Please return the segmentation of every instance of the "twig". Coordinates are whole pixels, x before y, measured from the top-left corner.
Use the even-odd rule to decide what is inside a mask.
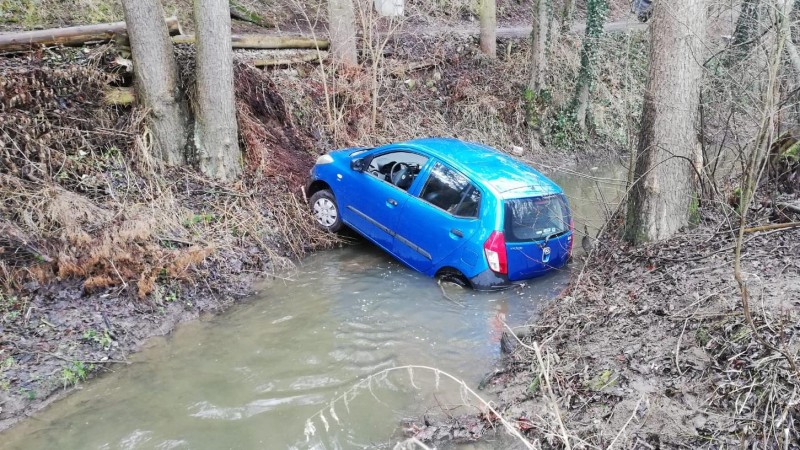
[[[750,233],[764,231],[784,229],[800,227],[800,222],[790,222],[792,223],[771,224],[754,227],[744,229],[744,233]]]
[[[508,329],[521,346],[533,350],[537,358],[538,363],[541,370],[540,374],[546,388],[553,412],[557,419],[562,442],[567,450],[571,450],[569,435],[564,424],[558,403],[557,403],[554,392],[550,383],[549,376],[545,372],[545,364],[538,345],[534,340],[532,346],[524,343],[519,339],[507,323],[503,322],[504,326]]]
[[[607,448],[607,450],[611,450],[616,442],[628,426],[635,416],[640,405],[644,397],[640,397],[632,411],[631,415]]]

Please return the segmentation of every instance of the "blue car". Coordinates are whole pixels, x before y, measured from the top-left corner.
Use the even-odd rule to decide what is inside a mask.
[[[573,224],[568,202],[560,187],[536,170],[492,148],[479,144],[444,138],[428,138],[386,145],[372,149],[352,148],[330,152],[317,158],[306,192],[315,220],[325,230],[337,232],[347,225],[410,267],[429,276],[441,277],[480,290],[501,289],[563,267],[570,261],[573,242]]]

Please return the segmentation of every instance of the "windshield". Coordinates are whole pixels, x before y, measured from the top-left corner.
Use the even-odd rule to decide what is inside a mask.
[[[550,237],[554,237],[569,230],[570,224],[570,215],[566,199],[561,194],[542,197],[505,200],[505,232],[506,240],[510,242],[520,242],[540,240]]]

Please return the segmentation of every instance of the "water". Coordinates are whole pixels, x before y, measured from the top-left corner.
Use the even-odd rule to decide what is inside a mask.
[[[0,447],[7,449],[81,449],[364,448],[389,448],[402,439],[399,428],[403,419],[446,409],[451,415],[470,412],[464,403],[477,403],[454,382],[423,368],[392,370],[406,366],[429,366],[445,371],[474,389],[484,375],[494,368],[504,321],[515,327],[526,323],[546,301],[558,295],[567,285],[570,269],[553,273],[522,288],[488,294],[445,285],[411,271],[366,243],[343,249],[318,253],[302,261],[297,270],[282,279],[264,283],[254,298],[222,315],[184,325],[167,338],[152,339],[145,350],[132,357],[133,365],[114,367],[115,372],[83,385],[82,389],[0,436]],[[578,226],[590,218],[589,228],[594,230],[603,214],[594,180],[569,174],[556,178],[571,198]],[[618,196],[618,188],[603,182],[607,202]],[[506,448],[509,444],[484,444],[484,448]],[[314,429],[307,442],[308,418]]]

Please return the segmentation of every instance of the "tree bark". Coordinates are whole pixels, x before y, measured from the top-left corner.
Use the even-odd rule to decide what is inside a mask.
[[[358,64],[355,18],[352,0],[328,0],[329,24],[330,46],[330,51],[334,61],[346,67],[351,67]]]
[[[168,165],[179,165],[185,163],[185,149],[187,140],[188,124],[186,103],[178,86],[178,70],[167,26],[163,19],[163,12],[160,0],[124,0],[122,4],[127,27],[135,73],[135,84],[139,100],[143,106],[149,110],[147,121],[152,134],[155,154]]]
[[[231,43],[231,19],[229,13],[229,5],[227,0],[194,0],[194,16],[197,33],[196,58],[196,118],[194,139],[198,154],[199,167],[202,173],[210,177],[226,182],[236,179],[241,173],[241,168],[235,105],[233,73],[233,55]]]
[[[528,84],[528,90],[537,96],[546,86],[546,82],[547,60],[546,61],[549,24],[549,0],[534,0],[533,5],[532,37],[532,65],[531,75]]]
[[[127,34],[126,22],[115,22],[99,24],[29,31],[4,33],[0,34],[0,51],[7,52],[27,51],[36,45],[53,46],[53,45],[78,46],[91,42],[104,42],[112,40],[117,36]],[[158,20],[164,20],[170,35],[176,35],[181,33],[181,28],[177,18],[173,17],[165,19],[161,16]]]
[[[497,26],[496,13],[496,0],[481,0],[480,23],[480,48],[483,53],[492,58],[496,58],[496,30]]]
[[[696,140],[695,121],[699,103],[700,84],[702,73],[702,43],[706,30],[706,5],[704,0],[677,0],[672,2],[655,2],[652,19],[649,80],[645,91],[634,183],[627,206],[625,238],[632,243],[660,240],[670,237],[682,227],[688,224],[691,204],[696,201],[695,192],[696,179],[693,167]]]

